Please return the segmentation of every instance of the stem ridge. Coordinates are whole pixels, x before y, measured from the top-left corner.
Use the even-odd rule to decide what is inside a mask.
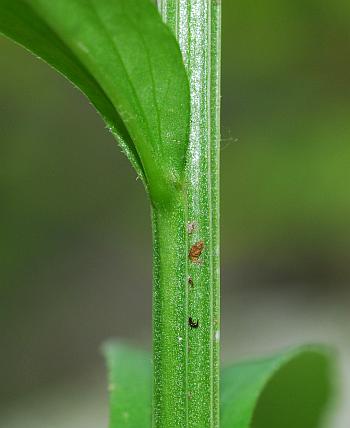
[[[181,373],[184,377],[180,382],[182,389],[162,397],[162,407],[159,403],[160,397],[154,396],[154,427],[211,428],[219,428],[219,348],[220,334],[219,259],[219,156],[220,128],[219,119],[220,91],[220,3],[213,0],[159,0],[158,6],[163,18],[173,31],[178,40],[188,74],[191,94],[191,107],[190,138],[186,161],[186,168],[183,201],[183,236],[181,257],[186,253],[178,284],[185,288],[175,305],[181,306],[179,325],[185,326],[183,332],[185,353],[180,361],[184,366]],[[173,414],[168,420],[164,419],[164,397],[169,399],[174,406],[181,402],[180,416]],[[166,380],[155,378],[155,388]],[[160,377],[165,374],[158,371]]]

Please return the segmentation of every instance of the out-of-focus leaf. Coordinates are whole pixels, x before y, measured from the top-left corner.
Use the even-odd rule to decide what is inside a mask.
[[[135,167],[139,175],[143,177],[154,202],[166,201],[174,189],[181,184],[188,140],[189,120],[189,91],[187,75],[182,60],[180,50],[174,36],[163,22],[151,0],[0,0],[0,32],[24,46],[46,61],[63,74],[84,92],[100,113]]]
[[[278,354],[272,357],[234,365],[223,370],[222,375],[221,398],[221,420],[222,428],[316,428],[320,426],[326,405],[329,399],[331,390],[329,378],[329,356],[322,348],[304,347]]]
[[[283,352],[271,357],[235,364],[222,370],[221,395],[221,428],[319,428],[332,390],[329,377],[330,367],[329,355],[323,348],[307,346]],[[110,394],[110,428],[124,427],[129,428],[149,428],[151,424],[151,358],[149,354],[129,348],[118,343],[111,342],[104,347],[109,369]]]
[[[128,347],[118,342],[109,342],[104,345],[103,350],[107,363],[109,374],[110,412],[110,428],[145,428],[151,426],[151,358],[148,353]]]

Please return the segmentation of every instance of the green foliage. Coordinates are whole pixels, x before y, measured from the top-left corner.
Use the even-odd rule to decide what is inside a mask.
[[[139,174],[144,180],[154,203],[164,204],[171,198],[175,188],[181,186],[188,138],[189,108],[189,93],[187,76],[176,40],[162,20],[153,4],[148,0],[120,0],[116,1],[90,0],[62,0],[56,3],[43,0],[32,0],[24,1],[0,0],[0,32],[20,43],[57,69],[83,91],[99,111]]]
[[[329,382],[329,359],[324,349],[316,347],[303,347],[292,350],[288,350],[268,358],[235,364],[222,370],[221,399],[221,428],[317,428],[322,419],[323,413],[328,402],[331,390]],[[126,428],[147,428],[151,426],[151,356],[144,352],[117,343],[110,342],[104,348],[109,370],[111,428],[122,426]]]
[[[148,353],[133,349],[117,342],[107,342],[103,348],[103,352],[106,358],[109,374],[110,410],[110,427],[140,428],[151,425],[151,386],[152,382],[151,361],[151,357]]]
[[[221,418],[222,428],[247,428],[251,427],[258,428],[319,428],[323,415],[323,411],[328,401],[331,389],[329,382],[329,359],[323,349],[314,347],[304,347],[286,351],[268,358],[240,363],[224,369],[222,373],[221,398]]]
[[[202,355],[212,347],[213,303],[207,295],[196,308],[197,300],[189,301],[183,287],[188,281],[187,269],[188,241],[184,233],[187,222],[184,199],[178,206],[177,191],[183,187],[190,120],[190,106],[189,83],[177,42],[149,0],[62,0],[58,1],[38,0],[0,0],[0,32],[32,51],[64,75],[83,91],[99,112],[145,183],[158,216],[155,229],[155,259],[161,285],[155,289],[163,291],[156,303],[157,327],[166,339],[159,340],[155,353],[162,383],[154,411],[163,427],[173,423],[174,407],[187,426],[197,422],[206,423],[211,403],[204,388],[196,389],[207,375],[204,383],[211,389],[214,376],[203,362],[211,362],[212,351],[206,360]],[[221,423],[224,428],[267,428],[282,427],[317,428],[331,389],[328,380],[328,359],[321,349],[303,348],[262,360],[236,365],[222,371],[221,400]],[[148,355],[116,343],[110,343],[104,347],[109,369],[111,428],[121,427],[151,427],[151,360]],[[197,155],[201,152],[192,148],[192,170],[204,179],[200,188],[194,186],[194,195],[200,194],[203,206],[194,204],[192,220],[208,220],[218,215],[209,204],[208,189],[213,188],[212,200],[218,198],[218,188],[212,185],[210,174],[217,172],[216,155],[211,159],[213,172],[208,167],[207,153],[212,137],[207,111],[209,105],[205,96],[211,87],[208,81],[191,100],[205,98],[200,115],[190,122],[201,128],[198,134],[199,148],[205,155],[202,159]],[[210,23],[203,22],[197,37],[204,45],[202,51],[193,51],[196,58],[207,59],[202,71],[217,70],[210,80],[214,90],[212,103],[213,123],[217,125],[219,69],[215,67],[216,62],[205,56],[209,49],[205,43]],[[187,311],[194,308],[212,316],[206,320],[201,316],[201,329],[188,339]],[[203,285],[206,279],[208,291],[212,289],[212,271],[205,271],[205,261],[212,270],[214,263],[203,253],[202,278],[197,272],[197,264],[192,266],[197,276],[192,275],[195,281]],[[208,222],[208,227],[199,227],[200,234],[207,229],[208,235],[197,236],[210,247],[218,242],[212,231],[213,222]],[[185,338],[197,351],[202,346],[204,351],[197,354],[203,357],[190,360],[181,341]],[[174,400],[177,392],[184,401]],[[176,210],[161,211],[170,206]],[[198,83],[193,72],[194,87]],[[174,328],[177,322],[181,330]]]

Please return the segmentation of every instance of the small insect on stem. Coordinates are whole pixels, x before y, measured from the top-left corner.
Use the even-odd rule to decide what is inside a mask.
[[[193,245],[192,246],[190,249],[189,255],[189,259],[194,263],[199,263],[199,259],[203,251],[204,247],[204,243],[203,241],[199,241]]]
[[[191,318],[193,317],[189,317],[189,327],[190,325],[191,329],[195,329],[199,327],[199,323],[198,319],[196,322]]]
[[[192,277],[189,276],[188,279],[188,284],[193,288],[194,287],[194,283]]]

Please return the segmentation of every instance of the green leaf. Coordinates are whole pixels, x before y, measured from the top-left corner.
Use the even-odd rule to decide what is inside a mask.
[[[142,176],[154,202],[161,203],[172,197],[175,188],[181,186],[189,131],[189,93],[188,80],[178,45],[173,35],[164,23],[150,0],[0,0],[0,32],[24,46],[58,70],[83,91],[100,113],[135,167],[139,175]]]
[[[151,358],[148,353],[128,347],[118,342],[107,342],[103,347],[103,352],[107,362],[109,377],[110,405],[110,428],[142,428],[151,426]]]
[[[222,374],[221,397],[221,420],[222,428],[297,428],[315,428],[320,426],[324,410],[329,398],[331,389],[329,381],[329,359],[327,354],[322,348],[304,347],[294,350],[290,350],[269,358],[238,364],[223,370]]]
[[[221,428],[315,428],[320,426],[320,422],[329,399],[332,388],[329,381],[330,361],[329,355],[323,348],[307,346],[283,352],[271,357],[236,364],[222,370],[221,395]],[[104,348],[109,370],[109,381],[111,386],[110,405],[110,428],[149,428],[151,424],[151,358],[149,354],[127,347],[116,342],[110,342]]]

